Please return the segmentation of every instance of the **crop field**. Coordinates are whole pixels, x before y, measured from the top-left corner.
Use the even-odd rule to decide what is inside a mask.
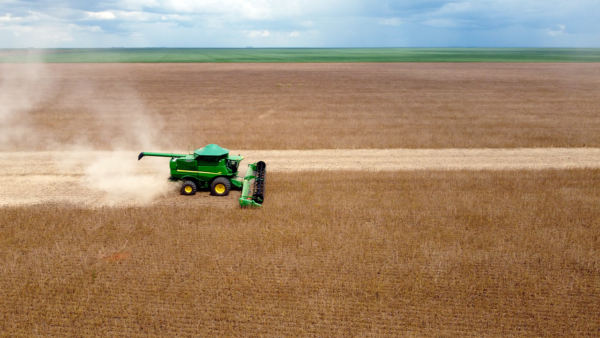
[[[444,336],[472,337],[539,336],[600,336],[600,115],[600,64],[590,63],[508,63],[146,64],[31,64],[0,64],[0,336],[231,337],[355,337]],[[168,183],[168,159],[136,157],[140,151],[184,152],[214,142],[246,157],[243,163],[267,161],[266,201],[261,209],[239,209],[239,190],[226,197],[214,197],[203,191],[194,196],[180,196],[178,184]]]
[[[112,48],[108,49],[0,49],[0,62],[35,62],[42,61],[52,63],[187,63],[280,63],[379,62],[600,62],[600,49],[593,48],[437,48],[242,48]]]
[[[226,197],[219,198],[211,197],[207,190],[193,198],[178,195],[181,183],[170,183],[165,180],[168,174],[168,158],[148,158],[136,163],[138,153],[131,151],[56,151],[0,152],[0,206],[36,205],[45,203],[62,204],[76,204],[81,207],[157,205],[189,204],[193,207],[206,206],[236,207],[240,193],[236,192]],[[310,150],[257,150],[231,151],[235,154],[243,153],[246,163],[255,163],[261,160],[268,164],[269,173],[336,172],[342,175],[349,172],[376,172],[462,170],[536,170],[559,169],[600,169],[600,148],[521,148],[517,149],[412,149]],[[246,169],[241,167],[240,176],[245,176]],[[35,158],[35,169],[31,168],[31,160]],[[36,189],[22,189],[31,185]]]
[[[362,63],[358,64],[65,64],[35,65],[3,64],[6,76],[2,110],[28,111],[5,121],[0,150],[53,150],[58,146],[90,144],[96,149],[151,150],[139,148],[150,146],[156,149],[177,149],[202,146],[209,143],[222,144],[231,149],[488,148],[553,147],[600,147],[600,94],[600,63],[578,64],[522,64],[488,63],[477,64],[401,63]]]
[[[0,292],[0,330],[8,336],[48,335],[91,336],[398,336],[596,336],[600,334],[600,303],[599,244],[600,195],[599,170],[542,171],[370,173],[274,173],[268,177],[268,196],[263,210],[240,210],[232,205],[226,208],[187,204],[146,207],[85,209],[60,205],[3,208],[0,214],[1,263]]]

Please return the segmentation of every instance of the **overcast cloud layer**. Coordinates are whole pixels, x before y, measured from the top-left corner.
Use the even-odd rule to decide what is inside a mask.
[[[0,0],[0,48],[51,47],[339,47],[600,47],[600,0],[490,0],[468,1],[425,0],[419,1],[395,0],[199,0],[113,0],[99,1],[65,0]]]

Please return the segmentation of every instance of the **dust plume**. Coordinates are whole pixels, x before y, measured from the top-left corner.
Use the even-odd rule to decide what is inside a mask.
[[[40,137],[40,133],[36,129],[29,113],[42,102],[52,95],[53,82],[48,80],[48,71],[43,63],[31,63],[26,65],[16,64],[0,64],[0,150],[14,150],[14,148],[27,148],[36,144]]]
[[[170,182],[165,178],[168,171],[168,164],[157,161],[146,161],[143,166],[137,163],[135,155],[130,152],[114,151],[96,157],[85,166],[82,182],[88,188],[100,191],[106,194],[100,204],[114,205],[119,204],[139,204],[148,203],[176,189],[178,185]]]
[[[53,160],[68,173],[74,165],[84,173],[79,183],[83,187],[94,190],[102,197],[98,204],[146,203],[169,192],[173,185],[168,182],[168,164],[157,161],[139,164],[135,155],[141,151],[163,149],[168,142],[163,138],[158,143],[162,128],[162,120],[158,114],[149,109],[135,87],[135,81],[117,82],[107,88],[97,83],[106,79],[99,78],[75,79],[58,76],[39,60],[29,60],[34,62],[22,64],[0,64],[0,151],[49,149],[62,151],[62,155]],[[69,124],[79,133],[67,139],[53,127],[58,124]],[[70,118],[74,112],[83,119]],[[98,154],[97,150],[102,150],[101,157],[90,153]],[[130,154],[126,150],[135,151]]]
[[[163,196],[174,189],[174,184],[167,181],[169,170],[168,164],[161,161],[153,161],[137,162],[137,154],[141,151],[162,149],[156,140],[161,136],[162,120],[159,115],[148,109],[134,87],[127,84],[116,84],[107,92],[98,90],[93,81],[78,86],[71,91],[72,95],[65,102],[69,107],[86,111],[87,115],[92,117],[88,132],[73,145],[65,145],[65,147],[88,152],[84,159],[70,157],[69,161],[81,162],[84,174],[81,182],[86,188],[98,191],[105,195],[98,203],[103,205],[138,204],[149,203],[158,197]],[[108,150],[89,156],[91,152],[97,150],[95,140],[102,140],[101,144],[108,144]],[[87,137],[87,135],[96,135],[96,139]],[[164,138],[160,144],[165,144]]]
[[[111,204],[148,203],[158,197],[163,196],[173,189],[173,184],[167,181],[169,170],[168,164],[161,161],[146,161],[142,163],[137,161],[137,152],[161,149],[157,141],[160,136],[162,127],[162,120],[160,116],[147,108],[142,99],[133,87],[127,84],[115,84],[109,92],[104,92],[102,96],[95,94],[99,92],[94,86],[93,82],[87,84],[84,92],[78,95],[79,100],[83,99],[85,103],[85,109],[93,116],[96,123],[94,133],[107,140],[111,151],[106,152],[100,157],[93,158],[85,164],[83,183],[89,188],[105,193],[103,203]],[[91,150],[95,149],[93,142],[88,140],[84,143]],[[130,153],[126,150],[138,150]]]

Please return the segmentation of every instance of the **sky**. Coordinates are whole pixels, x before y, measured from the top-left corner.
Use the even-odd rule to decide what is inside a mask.
[[[600,0],[490,0],[468,1],[425,0],[419,1],[395,0],[199,0],[107,0],[103,1],[63,0],[0,0],[0,48],[91,48],[114,47],[319,47],[579,47],[600,47]]]

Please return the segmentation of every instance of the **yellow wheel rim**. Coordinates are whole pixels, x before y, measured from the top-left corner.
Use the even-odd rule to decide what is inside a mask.
[[[225,185],[223,184],[217,184],[215,187],[215,192],[219,194],[220,194],[224,193],[226,189],[225,190]]]
[[[186,193],[191,193],[193,189],[192,188],[191,186],[186,186],[184,189]]]

